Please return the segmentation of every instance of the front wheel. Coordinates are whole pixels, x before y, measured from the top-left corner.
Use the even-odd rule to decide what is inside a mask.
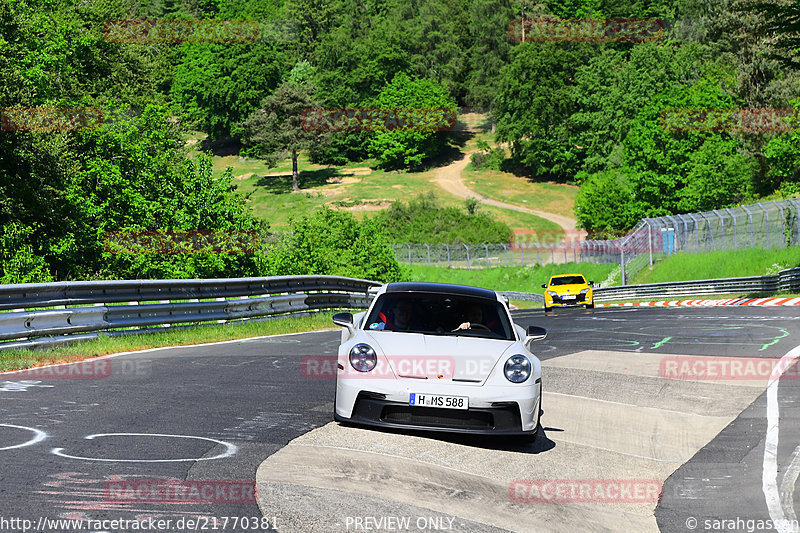
[[[544,306],[544,312],[547,313],[551,311],[552,309],[552,307],[550,307]]]
[[[586,308],[589,309],[594,309],[595,307],[594,303],[590,303],[592,304],[586,304]]]

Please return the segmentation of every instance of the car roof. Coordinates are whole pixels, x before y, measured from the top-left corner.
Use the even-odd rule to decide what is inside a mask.
[[[576,273],[574,274],[560,274],[551,276],[551,278],[566,277],[576,276],[585,277],[581,274]]]
[[[497,292],[487,289],[463,285],[438,283],[416,282],[398,282],[396,283],[388,283],[385,293],[415,292],[428,293],[447,294],[489,299],[493,300],[497,300]]]

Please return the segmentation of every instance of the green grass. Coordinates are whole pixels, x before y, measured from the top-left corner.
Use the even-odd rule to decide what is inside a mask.
[[[170,346],[189,345],[271,335],[320,330],[334,327],[331,321],[332,312],[322,312],[310,315],[257,322],[246,322],[235,324],[214,325],[160,332],[146,333],[124,336],[102,336],[96,339],[63,346],[37,350],[17,349],[0,351],[0,370],[5,371],[23,369],[53,363],[68,362],[115,353]]]
[[[463,175],[465,183],[468,187],[487,197],[510,204],[519,206],[572,217],[575,200],[580,188],[576,186],[546,182],[536,182],[504,172],[490,169],[474,169],[470,162]]]
[[[616,265],[588,263],[565,263],[567,264],[523,267],[500,267],[485,269],[474,269],[470,270],[420,265],[401,265],[403,281],[437,282],[470,285],[501,291],[508,291],[542,293],[541,285],[547,282],[552,275],[564,273],[581,273],[589,280],[599,283],[606,279],[613,270]]]
[[[776,273],[780,270],[800,266],[800,246],[782,249],[754,249],[731,251],[719,251],[700,254],[684,253],[675,254],[655,263],[652,270],[645,268],[629,283],[634,284],[711,279],[733,277],[758,276]]]
[[[288,158],[272,168],[259,159],[242,158],[237,155],[211,156],[214,175],[220,175],[230,166],[235,184],[240,193],[251,195],[248,203],[256,216],[269,222],[272,231],[288,230],[290,218],[309,214],[323,206],[351,211],[358,219],[389,206],[392,201],[408,199],[434,191],[443,206],[464,206],[464,200],[451,195],[436,185],[434,169],[418,172],[385,172],[376,168],[375,160],[356,161],[341,167],[312,164],[305,153],[301,152],[298,162],[301,191],[292,193],[291,162]],[[545,234],[562,234],[559,226],[538,216],[490,206],[482,206],[482,210],[514,229],[523,229]],[[545,191],[548,204],[534,207],[548,212],[552,203],[554,212],[571,212],[574,199],[570,187],[546,184],[535,184],[534,197]],[[475,132],[462,149],[466,151],[473,149],[478,137],[493,143],[493,135],[488,132]],[[205,135],[200,132],[191,132],[186,141],[197,141],[192,145],[195,155]],[[485,125],[485,115],[467,115],[467,121],[471,126]],[[526,188],[527,180],[508,175],[507,179],[521,183]],[[564,187],[563,200],[558,195],[558,187]],[[478,172],[479,181],[484,178]]]

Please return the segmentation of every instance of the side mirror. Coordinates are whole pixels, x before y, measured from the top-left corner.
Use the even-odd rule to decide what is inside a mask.
[[[349,329],[353,328],[354,325],[352,313],[347,312],[335,313],[332,318],[334,323],[339,326],[345,327]]]
[[[531,341],[542,340],[547,337],[547,329],[537,326],[529,326],[527,329],[525,342],[526,344]]]
[[[547,288],[547,284],[542,284],[541,287],[543,288]]]
[[[588,283],[590,286],[594,286],[594,282],[593,281],[589,281]]]

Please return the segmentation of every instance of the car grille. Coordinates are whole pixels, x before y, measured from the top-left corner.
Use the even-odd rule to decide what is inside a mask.
[[[391,423],[427,426],[450,427],[489,428],[494,427],[494,416],[488,412],[478,412],[466,410],[453,410],[433,408],[389,405],[383,409],[380,420]]]
[[[569,303],[567,304],[576,303],[581,303],[585,301],[585,294],[577,294],[575,299],[573,300],[564,300],[559,296],[553,297],[553,301],[557,303]]]

